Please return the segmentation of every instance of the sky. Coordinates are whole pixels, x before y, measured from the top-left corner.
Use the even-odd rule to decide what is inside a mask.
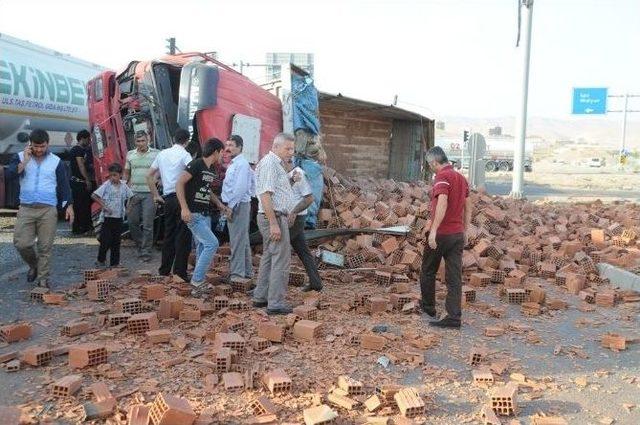
[[[388,104],[398,95],[398,106],[412,109],[434,118],[449,116],[485,117],[512,116],[517,112],[521,84],[522,52],[515,45],[517,26],[517,0],[333,0],[311,1],[258,0],[102,1],[68,1],[0,0],[0,32],[118,70],[132,60],[144,60],[162,56],[166,50],[166,38],[174,36],[181,51],[217,51],[223,61],[263,63],[265,53],[276,51],[311,52],[315,54],[315,81],[320,90]],[[570,118],[572,87],[608,87],[611,94],[640,93],[640,0],[535,0],[530,73],[529,115],[556,118]],[[263,81],[263,68],[249,68],[248,75]],[[631,100],[631,106],[640,111],[640,98]],[[611,107],[619,108],[619,101],[612,100]],[[640,119],[639,113],[629,117],[633,120]],[[621,119],[611,114],[607,119]]]

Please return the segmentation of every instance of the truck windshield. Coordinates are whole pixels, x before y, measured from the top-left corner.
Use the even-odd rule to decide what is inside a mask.
[[[176,66],[164,63],[158,63],[153,65],[153,69],[157,99],[159,106],[159,110],[163,111],[163,117],[166,124],[166,130],[170,138],[177,128],[177,114],[181,71],[181,67]]]

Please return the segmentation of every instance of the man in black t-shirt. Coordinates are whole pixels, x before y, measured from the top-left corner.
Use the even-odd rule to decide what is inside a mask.
[[[224,206],[213,192],[212,183],[216,180],[217,176],[215,165],[220,163],[224,146],[220,140],[213,138],[204,143],[202,150],[203,157],[190,162],[180,176],[176,184],[176,195],[181,208],[181,217],[191,231],[196,244],[196,262],[191,281],[193,288],[192,295],[197,296],[201,295],[205,282],[205,277],[219,244],[218,240],[211,230],[211,203],[215,204],[224,214],[231,215],[228,207]]]
[[[91,172],[92,168],[92,154],[90,146],[90,134],[87,130],[83,130],[77,133],[77,144],[70,151],[70,168],[71,172],[70,183],[73,199],[73,204],[75,219],[72,225],[72,232],[75,234],[81,234],[91,231],[93,228],[91,217],[91,204],[92,182]]]

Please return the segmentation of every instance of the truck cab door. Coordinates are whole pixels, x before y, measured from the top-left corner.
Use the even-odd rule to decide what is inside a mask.
[[[217,103],[217,89],[219,78],[219,71],[217,66],[195,62],[190,62],[183,66],[180,79],[179,96],[177,116],[177,123],[180,128],[187,129],[192,134],[194,130],[193,125],[196,112],[206,109],[215,107]]]

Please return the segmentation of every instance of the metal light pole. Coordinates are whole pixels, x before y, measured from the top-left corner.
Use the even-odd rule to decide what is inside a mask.
[[[515,199],[520,199],[523,195],[524,160],[527,118],[528,91],[529,79],[530,52],[531,44],[532,20],[533,6],[534,0],[521,0],[520,8],[524,7],[525,19],[523,19],[526,27],[524,33],[523,65],[520,108],[516,120],[516,135],[517,139],[514,148],[514,162],[512,188],[510,196]]]
[[[626,148],[626,135],[627,123],[628,101],[629,96],[627,92],[624,96],[623,120],[622,129],[622,138],[621,143],[620,156],[624,155],[624,151]]]

